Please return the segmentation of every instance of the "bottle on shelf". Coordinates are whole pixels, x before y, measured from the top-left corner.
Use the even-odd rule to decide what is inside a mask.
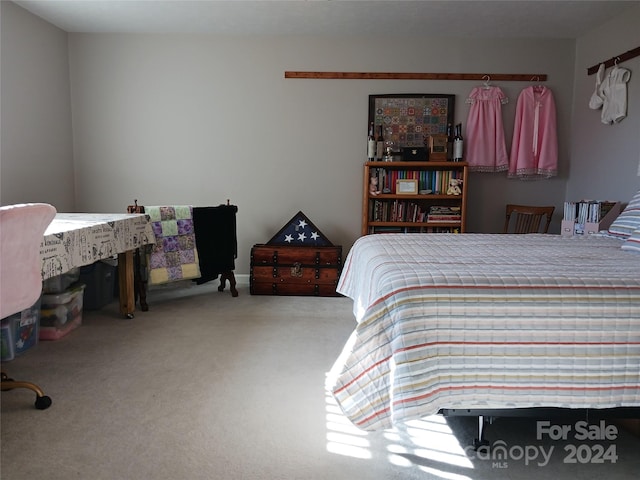
[[[453,159],[453,127],[451,123],[447,123],[447,153],[446,157],[447,161],[452,161]]]
[[[395,148],[396,146],[393,140],[393,132],[391,127],[387,127],[386,133],[387,134],[383,136],[384,140],[384,152],[383,161],[389,162],[394,160]]]
[[[374,161],[376,153],[376,143],[374,135],[374,123],[371,121],[369,129],[367,145],[367,155],[368,161]]]
[[[381,127],[380,125],[378,134],[376,138],[376,160],[378,161],[383,161],[384,151],[383,128],[382,125]]]
[[[455,135],[453,141],[453,162],[461,162],[463,159],[463,145],[462,128],[462,124],[457,124],[455,127]]]

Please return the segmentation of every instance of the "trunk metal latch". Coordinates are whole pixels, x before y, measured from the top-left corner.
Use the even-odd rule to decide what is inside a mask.
[[[291,268],[290,273],[292,277],[297,277],[299,278],[303,276],[302,270],[302,264],[299,262],[295,262]]]

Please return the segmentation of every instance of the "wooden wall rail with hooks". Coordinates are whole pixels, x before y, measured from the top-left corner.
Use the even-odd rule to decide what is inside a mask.
[[[590,75],[596,74],[598,70],[601,63],[604,63],[605,68],[609,68],[613,66],[617,63],[620,63],[631,59],[640,56],[640,47],[637,47],[622,54],[613,57],[605,61],[592,66],[587,69],[587,74]]]
[[[488,75],[491,81],[510,81],[541,82],[547,80],[547,74],[506,74],[484,73],[413,73],[391,72],[325,72],[303,71],[285,71],[284,77],[291,79],[362,79],[379,80],[383,79],[406,80],[464,80],[485,81]]]

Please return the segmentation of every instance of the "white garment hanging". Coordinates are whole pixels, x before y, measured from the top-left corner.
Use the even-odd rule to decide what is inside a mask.
[[[596,76],[596,80],[595,89],[590,99],[589,103],[589,107],[594,110],[600,109],[603,105],[604,101],[602,96],[602,92],[601,88],[605,67],[604,63],[600,63]]]
[[[626,84],[629,80],[631,72],[624,68],[619,67],[616,65],[610,71],[602,83],[602,96],[604,100],[601,116],[602,123],[607,124],[619,123],[626,117],[627,103],[627,88]]]

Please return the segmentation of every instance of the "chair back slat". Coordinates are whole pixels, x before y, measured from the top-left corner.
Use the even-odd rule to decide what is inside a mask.
[[[506,207],[506,215],[503,233],[523,234],[530,233],[547,233],[550,225],[555,206],[532,206],[508,204]],[[543,225],[542,231],[539,230],[541,225]],[[515,217],[513,221],[510,218]],[[543,217],[545,220],[543,224]]]

